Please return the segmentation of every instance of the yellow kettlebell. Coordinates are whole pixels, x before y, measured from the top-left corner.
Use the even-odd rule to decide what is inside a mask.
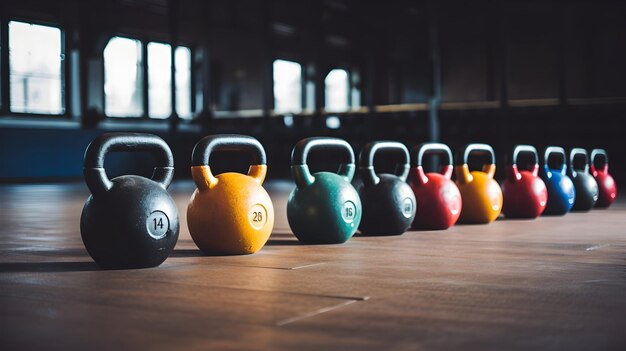
[[[265,150],[258,140],[248,136],[228,134],[207,136],[196,144],[193,151],[191,173],[197,188],[192,195],[187,212],[188,227],[195,244],[206,254],[226,254],[230,255],[255,253],[265,245],[272,231],[274,223],[274,210],[272,202],[267,192],[262,186],[267,170]],[[243,151],[252,154],[253,164],[249,167],[248,174],[229,172],[213,176],[209,164],[210,155],[218,150],[223,151]]]
[[[489,223],[495,220],[499,215],[501,211],[503,202],[503,197],[501,189],[498,183],[493,179],[496,171],[495,158],[495,154],[493,149],[490,145],[484,144],[468,144],[456,154],[455,170],[456,176],[456,183],[460,191],[463,203],[463,207],[460,216],[460,222],[471,223]],[[487,154],[490,158],[490,163],[483,165],[482,171],[469,171],[468,160],[470,154]]]

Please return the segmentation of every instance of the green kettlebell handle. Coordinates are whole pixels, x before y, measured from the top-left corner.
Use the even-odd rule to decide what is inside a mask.
[[[109,190],[112,186],[112,182],[108,177],[104,168],[104,163],[106,155],[111,152],[125,151],[138,152],[144,151],[151,152],[158,156],[157,162],[158,166],[154,167],[153,173],[151,179],[159,184],[164,188],[167,188],[171,182],[174,174],[174,159],[171,150],[165,141],[156,135],[139,133],[105,133],[93,140],[89,145],[86,150],[84,158],[84,168],[83,170],[86,183],[92,194],[96,196]]]
[[[292,174],[298,188],[303,188],[311,184],[315,181],[315,177],[310,172],[307,162],[308,155],[313,149],[322,150],[340,150],[345,152],[348,157],[348,162],[340,165],[338,172],[347,182],[351,182],[355,172],[355,158],[353,150],[349,143],[342,139],[326,137],[313,137],[300,140],[295,146],[292,152]]]
[[[573,148],[570,152],[569,165],[570,163],[570,170],[571,174],[575,177],[577,173],[578,172],[589,173],[589,161],[588,154],[586,150],[582,148]],[[577,157],[580,158],[580,157],[584,157],[585,163],[584,168],[580,169],[575,168],[574,162]]]
[[[606,173],[608,170],[609,161],[607,152],[603,149],[593,149],[591,153],[590,159],[590,163],[594,170],[596,169],[595,164],[596,160],[598,157],[602,158],[604,162],[602,165],[601,170]]]
[[[536,175],[539,165],[539,158],[538,153],[535,147],[531,145],[516,145],[513,149],[511,154],[507,155],[506,162],[508,166],[514,166],[515,172],[516,174],[519,173],[517,160],[520,154],[528,154],[533,156],[534,162],[529,169]],[[520,179],[517,176],[516,179]]]
[[[560,172],[565,176],[567,168],[566,161],[567,163],[567,158],[565,150],[561,147],[555,146],[550,146],[545,148],[544,155],[544,168],[547,174],[550,170],[549,163],[549,157],[554,154],[560,155],[562,162]]]
[[[361,151],[359,157],[359,170],[366,186],[372,186],[379,183],[380,179],[376,174],[374,167],[374,157],[377,152],[382,151],[394,151],[402,153],[404,157],[403,162],[396,165],[396,170],[397,176],[401,181],[405,182],[408,176],[410,166],[409,162],[410,158],[408,150],[405,145],[399,142],[391,141],[374,141],[365,145]]]

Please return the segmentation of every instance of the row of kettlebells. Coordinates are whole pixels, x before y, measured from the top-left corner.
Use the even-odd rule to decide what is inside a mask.
[[[305,243],[343,243],[359,229],[364,234],[395,235],[403,233],[410,227],[425,229],[446,229],[460,219],[465,222],[486,223],[493,221],[499,214],[503,203],[503,194],[493,177],[495,173],[495,156],[492,148],[485,144],[469,144],[456,155],[456,183],[452,181],[452,153],[445,144],[429,143],[418,145],[411,156],[403,144],[391,140],[368,143],[360,153],[360,173],[364,184],[355,189],[351,184],[356,168],[354,152],[346,141],[334,138],[306,138],[297,143],[292,152],[292,172],[296,185],[289,197],[287,212],[290,227],[298,239]],[[171,150],[161,138],[148,134],[122,133],[107,133],[97,138],[89,145],[85,154],[84,173],[86,183],[91,192],[82,212],[80,226],[82,239],[89,254],[101,266],[107,268],[133,268],[157,266],[167,258],[177,242],[179,230],[179,216],[175,203],[166,190],[173,178],[174,164]],[[238,135],[212,135],[201,139],[193,149],[191,173],[197,188],[191,197],[187,212],[188,227],[195,244],[206,254],[247,254],[256,252],[265,245],[273,229],[274,211],[272,201],[262,185],[267,172],[267,161],[263,146],[253,137]],[[593,196],[592,184],[595,177],[601,185],[598,204],[608,207],[615,197],[615,184],[608,172],[608,159],[605,151],[595,149],[591,158],[602,157],[605,165],[597,171],[592,164],[593,177],[588,174],[588,161],[584,169],[569,168],[575,186],[566,174],[565,151],[561,148],[546,148],[543,181],[538,176],[538,158],[536,149],[522,144],[514,149],[507,170],[507,178],[503,185],[505,215],[512,217],[537,217],[546,207],[552,214],[563,214],[580,202],[583,209],[592,207],[598,196],[598,184]],[[147,151],[157,155],[157,163],[151,179],[134,175],[124,175],[109,180],[103,167],[106,154],[114,151]],[[228,172],[214,176],[209,165],[210,155],[220,151],[244,151],[253,157],[247,174]],[[339,166],[339,172],[310,172],[306,159],[311,151],[331,150],[344,153],[347,161]],[[398,152],[404,157],[395,174],[378,174],[373,167],[374,156],[380,151]],[[441,173],[426,173],[422,167],[422,160],[427,153],[439,153],[447,156],[447,164],[441,167]],[[485,153],[492,159],[481,171],[469,171],[468,160],[470,154]],[[536,161],[530,171],[517,170],[517,155],[530,152]],[[557,170],[548,167],[548,158],[553,155],[562,155],[562,167]],[[569,158],[572,166],[576,157],[587,156],[583,149],[573,149]]]

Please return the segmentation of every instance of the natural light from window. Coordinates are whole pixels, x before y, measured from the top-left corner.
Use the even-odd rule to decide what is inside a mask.
[[[176,111],[179,117],[186,119],[192,118],[191,101],[191,50],[186,47],[177,47],[175,51],[175,71],[176,89]]]
[[[276,114],[293,113],[298,113],[302,111],[302,68],[299,63],[285,60],[275,60],[273,64],[274,102],[274,110]]]
[[[104,68],[105,114],[111,117],[139,117],[143,115],[142,92],[142,47],[140,41],[121,37],[112,37],[104,50]]]
[[[349,110],[349,96],[350,92],[349,87],[349,79],[348,72],[343,69],[332,69],[327,75],[325,79],[325,110],[331,112],[341,112]]]
[[[8,23],[9,31],[9,56],[10,108],[11,112],[50,114],[63,114],[65,109],[63,101],[63,88],[62,65],[63,60],[61,30],[58,28],[13,21]]]
[[[152,42],[147,44],[148,70],[148,99],[149,105],[148,109],[149,113],[149,117],[154,118],[163,119],[168,118],[171,114],[171,47],[169,44],[156,43]]]

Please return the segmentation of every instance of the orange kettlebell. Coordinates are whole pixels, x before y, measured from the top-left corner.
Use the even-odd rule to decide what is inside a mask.
[[[501,189],[498,183],[493,179],[496,171],[495,158],[495,154],[493,149],[490,145],[484,144],[468,144],[460,152],[456,154],[456,162],[455,169],[457,185],[461,193],[463,204],[460,217],[460,222],[469,223],[485,224],[494,221],[499,215],[501,211],[503,202],[503,197]],[[490,163],[483,165],[482,171],[469,171],[468,160],[470,154],[487,154],[490,158]]]
[[[258,140],[249,136],[225,134],[207,136],[199,141],[193,150],[191,173],[197,188],[194,192],[188,205],[187,218],[189,231],[196,245],[206,254],[248,254],[255,253],[265,245],[272,231],[274,223],[274,210],[272,202],[267,192],[262,186],[267,170],[265,150]],[[232,172],[224,173],[214,176],[211,171],[209,164],[210,155],[218,150],[223,151],[244,151],[252,154],[253,164],[249,167],[248,175]]]

